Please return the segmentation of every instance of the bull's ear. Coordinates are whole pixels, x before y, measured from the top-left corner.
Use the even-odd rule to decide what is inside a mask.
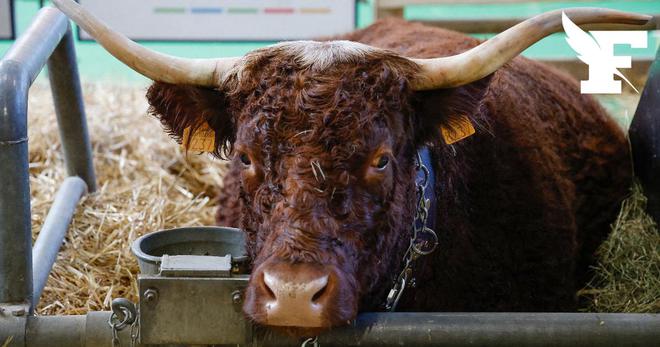
[[[415,111],[415,136],[417,145],[433,141],[443,136],[443,130],[453,134],[465,132],[465,128],[475,124],[474,118],[491,83],[492,74],[482,79],[460,87],[416,92],[414,105]]]
[[[223,92],[214,89],[187,85],[177,85],[159,82],[154,82],[148,90],[146,97],[150,105],[149,112],[160,120],[166,130],[177,142],[182,143],[184,130],[190,127],[190,133],[195,133],[195,130],[205,126],[205,121],[215,132],[215,141],[216,147],[214,153],[217,157],[224,158],[228,156],[235,138],[235,127],[233,117],[229,114],[225,96]]]

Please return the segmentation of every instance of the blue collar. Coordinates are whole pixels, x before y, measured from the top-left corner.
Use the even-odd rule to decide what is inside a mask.
[[[428,169],[429,174],[428,181],[427,185],[425,189],[425,199],[428,199],[430,202],[428,213],[427,224],[426,226],[432,229],[435,229],[436,210],[435,181],[434,165],[431,159],[431,155],[429,150],[427,146],[422,146],[418,151],[419,156],[422,160],[422,164]],[[422,170],[418,170],[416,180],[419,184],[423,181],[424,177],[424,173]]]

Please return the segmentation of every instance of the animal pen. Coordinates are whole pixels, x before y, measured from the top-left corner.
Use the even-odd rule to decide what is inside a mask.
[[[97,190],[71,28],[67,18],[55,8],[43,8],[29,28],[16,42],[0,63],[0,226],[0,345],[5,346],[134,346],[153,345],[295,345],[296,341],[253,328],[242,316],[240,289],[246,285],[248,276],[242,268],[242,237],[235,229],[221,228],[176,229],[150,234],[139,239],[133,245],[142,273],[138,279],[139,299],[138,304],[119,298],[113,300],[112,311],[101,311],[71,316],[35,316],[34,311],[78,203],[85,193]],[[325,346],[450,345],[528,346],[543,345],[568,346],[653,346],[660,342],[660,314],[586,313],[363,313],[350,326],[333,330],[305,343]],[[27,100],[29,87],[47,63],[68,175],[58,192],[34,247],[31,242],[30,189],[28,177]],[[656,129],[658,121],[652,118],[650,110],[657,109],[659,101],[660,61],[657,57],[638,109],[642,116],[635,118],[636,128]],[[633,132],[633,143],[643,144],[653,140],[647,132]],[[163,256],[164,249],[176,255]]]

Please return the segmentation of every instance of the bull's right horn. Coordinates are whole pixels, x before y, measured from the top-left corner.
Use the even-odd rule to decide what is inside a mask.
[[[227,72],[241,57],[210,59],[185,59],[162,54],[139,45],[125,36],[111,29],[88,11],[72,0],[53,0],[54,5],[63,12],[88,33],[111,54],[137,72],[152,80],[174,84],[183,84],[214,87],[219,85],[223,82]]]

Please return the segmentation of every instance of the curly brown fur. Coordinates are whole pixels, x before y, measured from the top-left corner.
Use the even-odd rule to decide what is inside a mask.
[[[197,124],[202,114],[221,135],[221,145],[230,140],[234,147],[232,166],[221,192],[218,222],[243,228],[247,236],[247,247],[255,269],[269,261],[324,264],[339,275],[341,287],[325,317],[327,326],[342,325],[359,311],[380,309],[394,277],[402,267],[401,260],[408,243],[414,208],[414,152],[423,143],[431,149],[436,172],[438,250],[416,265],[417,287],[406,291],[399,309],[415,311],[564,311],[576,308],[575,292],[587,277],[593,251],[607,234],[617,208],[630,185],[631,173],[625,135],[592,98],[580,94],[576,81],[549,67],[518,57],[487,78],[459,88],[413,93],[409,83],[418,68],[399,56],[426,57],[453,55],[480,43],[459,33],[388,19],[341,38],[393,51],[363,50],[359,46],[346,48],[351,54],[342,55],[341,47],[319,46],[314,49],[339,50],[316,64],[301,58],[298,45],[286,44],[250,52],[244,63],[214,95],[210,110],[171,116],[168,109],[187,110],[185,101],[150,97],[154,111],[177,137],[183,125]],[[470,117],[478,133],[451,146],[444,144],[439,134],[440,125],[451,126],[458,115]],[[264,321],[253,279],[248,289],[247,315],[258,322]],[[374,173],[369,164],[383,148],[392,152],[392,161],[385,171]],[[155,84],[149,94],[153,96],[179,94],[173,85]],[[242,164],[240,155],[246,155],[251,164]]]
[[[327,69],[320,75],[298,65],[295,58],[284,52],[255,52],[256,57],[244,70],[240,81],[229,81],[238,87],[228,94],[240,125],[235,146],[243,152],[248,152],[258,167],[254,175],[243,173],[239,194],[242,205],[251,207],[242,211],[241,226],[247,234],[248,248],[255,268],[269,259],[323,264],[337,268],[342,276],[344,294],[328,315],[332,326],[352,318],[358,310],[359,298],[372,298],[380,295],[370,295],[382,288],[379,284],[390,279],[389,269],[398,266],[399,259],[380,257],[391,252],[401,254],[412,211],[407,201],[415,172],[411,169],[413,129],[407,97],[410,93],[406,79],[416,68],[404,60],[380,55],[365,57],[364,62],[339,64]],[[389,144],[397,155],[386,177],[369,182],[363,175],[368,157],[384,142]],[[313,165],[318,165],[323,172],[314,172]],[[375,271],[357,271],[368,267]],[[390,231],[403,230],[404,234]]]

